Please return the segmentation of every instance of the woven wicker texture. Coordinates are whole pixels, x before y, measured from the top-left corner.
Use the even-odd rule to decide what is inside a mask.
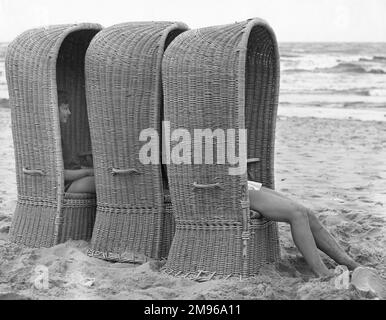
[[[198,164],[192,152],[191,158],[192,165],[180,165],[172,163],[167,167],[170,186],[171,198],[176,219],[176,232],[165,269],[169,274],[211,273],[217,276],[251,276],[257,274],[263,264],[276,261],[280,256],[277,224],[261,219],[251,219],[247,186],[247,180],[262,182],[265,187],[274,188],[274,145],[279,86],[279,58],[277,42],[274,33],[266,23],[258,18],[240,23],[188,31],[179,36],[167,49],[163,62],[163,80],[164,88],[165,120],[170,122],[171,132],[179,128],[186,129],[193,138],[195,129],[221,129],[225,131],[229,129],[248,129],[248,172],[241,175],[229,175],[230,164],[218,164],[216,153],[219,150],[224,153],[224,146],[214,139],[214,164]],[[195,140],[191,147],[195,150],[203,142]],[[226,145],[232,141],[231,136],[226,136]],[[239,150],[238,138],[235,149]],[[171,145],[172,150],[176,146],[176,142]]]
[[[97,199],[97,216],[91,246],[90,255],[113,261],[129,261],[123,257],[129,253],[142,254],[149,258],[160,258],[167,257],[174,233],[174,223],[167,188],[167,182],[160,163],[144,165],[139,158],[140,150],[146,144],[139,139],[142,130],[150,128],[160,131],[161,127],[163,103],[162,96],[161,67],[164,50],[178,34],[187,30],[187,26],[181,23],[159,22],[137,22],[117,25],[106,29],[97,35],[90,45],[86,57],[86,78],[87,94],[94,161],[96,169]]]
[[[75,158],[81,153],[91,151],[91,146],[85,95],[85,84],[84,65],[85,53],[91,40],[102,27],[95,24],[76,24],[74,25],[58,25],[26,31],[9,45],[6,58],[7,79],[12,113],[12,126],[15,151],[18,194],[18,200],[10,233],[11,241],[31,247],[49,247],[67,240],[90,239],[95,218],[96,199],[93,195],[73,195],[64,193],[64,170],[62,148],[62,140],[71,152],[69,156]],[[68,124],[61,126],[59,121],[58,90],[66,91],[72,114]]]

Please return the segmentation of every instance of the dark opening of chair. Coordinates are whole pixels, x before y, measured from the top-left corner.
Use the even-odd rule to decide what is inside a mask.
[[[61,132],[63,155],[64,164],[67,169],[74,169],[83,166],[92,166],[92,155],[91,142],[87,110],[85,88],[85,57],[86,51],[92,39],[98,31],[95,30],[83,30],[74,32],[67,36],[63,42],[58,55],[56,72],[57,78],[58,100],[58,108],[63,103],[67,103],[71,114],[68,119],[67,123],[61,123]]]
[[[278,91],[278,84],[279,74],[277,48],[274,36],[266,26],[256,25],[251,32],[249,38],[247,50],[247,59],[245,68],[245,98],[246,102],[245,107],[245,115],[246,127],[248,134],[248,180],[255,181],[263,183],[267,187],[274,188],[273,166],[274,160],[274,130],[272,130],[276,122],[276,110]]]

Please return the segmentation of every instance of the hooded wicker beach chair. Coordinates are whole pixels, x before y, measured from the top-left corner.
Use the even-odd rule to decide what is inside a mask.
[[[134,22],[117,25],[107,28],[97,35],[90,45],[86,57],[86,81],[91,133],[97,184],[97,216],[89,255],[106,260],[125,262],[142,262],[148,259],[159,259],[167,257],[175,230],[166,176],[161,163],[161,157],[150,165],[140,161],[140,151],[145,144],[140,138],[141,132],[146,129],[153,129],[161,135],[163,100],[161,77],[161,67],[164,51],[175,37],[186,30],[187,26],[181,23],[161,22]]]
[[[277,261],[280,255],[277,224],[260,218],[250,212],[247,180],[261,182],[265,187],[274,188],[274,145],[279,86],[279,58],[277,42],[272,29],[261,19],[253,19],[244,22],[189,31],[182,34],[168,47],[163,60],[163,73],[165,121],[170,122],[170,132],[183,127],[186,136],[195,137],[194,129],[211,129],[213,133],[218,129],[247,129],[247,171],[239,175],[230,175],[229,168],[235,168],[227,162],[222,162],[217,150],[226,154],[224,145],[214,138],[214,161],[206,164],[204,157],[201,164],[195,160],[193,152],[203,142],[194,140],[192,154],[187,157],[193,165],[180,165],[171,161],[167,167],[170,190],[176,222],[176,232],[164,271],[170,274],[204,278],[239,276],[246,277],[256,275],[263,264]],[[170,149],[172,155],[177,143],[172,141]],[[226,145],[233,140],[226,136]],[[235,150],[239,150],[239,143],[237,138]]]
[[[87,240],[91,239],[95,215],[96,200],[93,194],[69,194],[64,191],[64,165],[62,143],[66,144],[69,157],[76,158],[90,153],[91,148],[85,92],[84,58],[87,48],[91,40],[102,27],[96,24],[75,24],[73,25],[59,25],[29,30],[18,37],[9,45],[6,58],[6,67],[10,101],[12,109],[12,125],[15,151],[18,194],[18,200],[10,232],[10,240],[15,243],[32,247],[49,247],[70,240]],[[72,116],[66,125],[61,125],[59,119],[58,94],[61,90],[67,93]]]

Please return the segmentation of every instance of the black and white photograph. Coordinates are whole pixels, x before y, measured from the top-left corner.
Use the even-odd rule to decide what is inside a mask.
[[[296,300],[386,300],[386,0],[260,0],[218,1],[32,0],[0,0],[0,300],[99,300],[148,301],[138,311],[145,316],[245,316],[237,301]],[[185,309],[171,303],[163,308],[162,301],[190,302]]]

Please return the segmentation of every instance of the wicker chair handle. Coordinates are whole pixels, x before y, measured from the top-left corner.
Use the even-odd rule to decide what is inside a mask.
[[[120,169],[112,168],[112,175],[114,176],[118,175],[133,174],[139,174],[137,175],[141,174],[138,170],[134,169]]]
[[[45,173],[41,170],[37,170],[39,169],[32,170],[28,168],[23,168],[23,173],[27,175],[36,176],[43,176],[44,174]]]
[[[197,189],[215,189],[217,188],[222,189],[221,185],[220,183],[210,184],[204,185],[206,184],[199,184],[195,182],[193,185],[194,188]]]

